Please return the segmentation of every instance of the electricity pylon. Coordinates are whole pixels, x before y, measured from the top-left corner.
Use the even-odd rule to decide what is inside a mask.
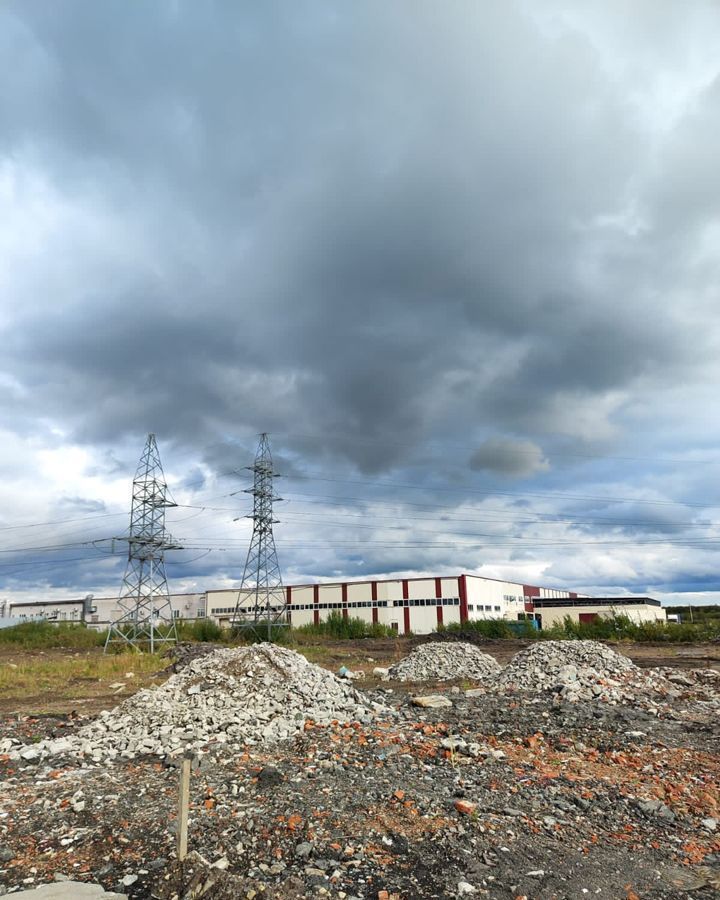
[[[253,466],[246,467],[255,474],[253,488],[244,492],[253,494],[253,514],[247,517],[253,519],[253,531],[237,601],[231,624],[235,629],[252,631],[259,637],[271,640],[274,628],[289,625],[288,609],[273,534],[273,525],[278,521],[273,519],[273,502],[282,499],[274,493],[273,478],[278,477],[274,471],[267,433],[263,432]]]
[[[105,652],[113,642],[155,652],[157,645],[177,642],[177,631],[167,583],[164,557],[167,550],[182,549],[171,540],[165,529],[165,509],[176,506],[169,494],[158,452],[155,435],[151,433],[148,437],[134,478],[129,534],[117,539],[128,541],[128,559],[118,602],[120,614],[110,625],[105,645]]]

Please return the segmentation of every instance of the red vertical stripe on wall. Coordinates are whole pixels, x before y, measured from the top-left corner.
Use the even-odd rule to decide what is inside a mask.
[[[467,592],[466,577],[463,573],[458,579],[459,596],[460,604],[460,622],[463,623],[467,621],[468,615]]]
[[[540,591],[539,587],[528,585],[523,585],[524,598],[540,597]],[[532,599],[526,599],[524,605],[525,612],[530,612],[534,611],[534,604]]]
[[[313,601],[315,608],[313,612],[314,622],[315,626],[316,625],[320,624],[320,618],[318,605],[319,603],[319,585],[313,585]]]
[[[435,578],[435,595],[436,599],[441,600],[442,596],[442,582],[441,578]],[[443,609],[441,601],[436,607],[437,625],[443,625]]]
[[[292,597],[292,587],[287,585],[286,592],[287,616],[287,620],[291,625],[292,619],[292,611],[291,607]]]
[[[409,606],[404,606],[404,631],[406,634],[411,630],[410,613]],[[409,597],[409,583],[407,579],[402,579],[402,594],[403,600],[407,600]]]
[[[346,618],[348,617],[347,599],[348,589],[347,583],[343,583],[341,587],[342,595],[342,609],[343,617]]]
[[[371,584],[371,599],[373,602],[375,604],[377,603],[377,582],[373,581]],[[373,624],[378,624],[378,610],[377,605],[374,605],[372,607],[372,620]]]
[[[442,598],[442,578],[435,578],[435,598]]]
[[[436,606],[437,622],[438,626],[443,624],[443,609],[442,605]]]

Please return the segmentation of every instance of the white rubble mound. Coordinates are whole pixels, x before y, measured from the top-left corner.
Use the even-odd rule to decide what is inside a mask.
[[[140,691],[112,710],[102,712],[99,717],[70,736],[23,747],[11,755],[28,760],[39,760],[57,754],[81,755],[96,760],[118,757],[126,759],[149,754],[160,756],[180,754],[187,750],[200,750],[210,744],[224,744],[229,751],[252,745],[286,739],[302,731],[306,720],[321,724],[356,721],[367,723],[377,714],[389,714],[389,710],[363,696],[346,681],[311,663],[295,651],[262,642],[251,647],[220,649],[191,663],[160,686]]]
[[[588,699],[612,694],[629,680],[641,676],[640,670],[626,657],[598,642],[589,640],[540,641],[519,652],[497,676],[495,683],[497,688],[540,693],[547,691],[560,694],[569,700]]]
[[[474,681],[487,681],[495,677],[502,668],[493,657],[481,651],[472,644],[461,642],[429,642],[418,647],[409,655],[396,664],[390,667],[387,678],[403,681],[443,681],[459,679],[466,679]]]

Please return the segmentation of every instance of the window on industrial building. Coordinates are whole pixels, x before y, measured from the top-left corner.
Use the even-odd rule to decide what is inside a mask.
[[[172,611],[173,617],[174,619],[178,619],[180,616],[180,611],[178,610],[174,610]]]
[[[199,608],[197,612],[197,618],[203,618],[206,616],[205,609],[201,608]]]
[[[392,630],[394,631],[398,631],[399,629],[398,623],[396,622],[392,622],[391,625]]]
[[[474,606],[473,604],[469,604],[468,607],[468,611],[472,612],[473,610],[474,612]]]
[[[492,611],[492,605],[485,605],[484,608],[485,611]]]
[[[494,606],[494,611],[498,612],[501,611],[501,607],[499,606]]]

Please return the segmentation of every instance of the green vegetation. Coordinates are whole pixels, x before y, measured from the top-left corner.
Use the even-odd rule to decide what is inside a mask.
[[[697,642],[710,640],[720,636],[720,622],[707,621],[693,624],[686,622],[681,624],[656,621],[639,623],[632,621],[628,616],[600,617],[591,622],[581,623],[566,615],[562,623],[534,634],[538,638],[548,640],[571,639],[618,640],[644,642]]]
[[[8,628],[0,629],[0,644],[11,645],[24,649],[41,649],[60,648],[82,650],[103,645],[106,634],[86,628],[82,623],[54,624],[44,621],[32,621],[13,626]]]
[[[130,671],[136,678],[127,681],[128,687],[137,688],[143,685],[149,677],[163,669],[168,663],[157,654],[141,654],[130,650],[116,654],[80,653],[49,656],[37,654],[14,658],[18,662],[7,662],[0,664],[0,694],[4,701],[19,700],[44,695],[48,703],[63,699],[86,698],[90,695],[108,693],[108,684],[125,678]]]
[[[706,605],[704,606],[677,606],[667,607],[666,611],[671,614],[678,614],[681,618],[683,624],[710,624],[720,628],[720,605]]]
[[[177,623],[177,630],[178,640],[183,641],[206,642],[228,642],[232,636],[230,630],[224,629],[211,620],[206,618],[202,618],[191,622],[187,621]]]
[[[539,633],[528,620],[515,622],[502,619],[484,619],[482,620],[470,620],[464,623],[453,623],[439,626],[437,631],[451,633],[474,633],[489,639],[537,638]]]
[[[686,643],[707,641],[720,637],[720,618],[717,607],[705,607],[701,615],[696,612],[693,624],[686,619],[681,623],[646,622],[638,623],[623,615],[613,617],[599,616],[592,622],[578,622],[567,615],[561,623],[540,631],[535,629],[529,621],[514,622],[502,619],[475,620],[438,626],[438,631],[458,634],[473,633],[488,639],[562,640],[567,639],[622,640],[644,642]],[[33,621],[0,630],[0,646],[13,647],[26,650],[62,649],[79,651],[102,647],[107,633],[92,630],[79,623],[54,624],[44,621]],[[358,617],[346,617],[334,611],[324,622],[297,627],[273,626],[271,641],[285,645],[306,647],[323,639],[346,640],[393,638],[404,641],[413,635],[399,635],[388,626],[369,623]],[[208,619],[177,623],[178,639],[183,641],[224,643],[234,645],[268,640],[264,630],[259,634],[223,628]]]
[[[388,626],[369,623],[358,617],[346,618],[337,612],[333,612],[326,620],[318,624],[308,624],[292,630],[293,637],[303,644],[306,638],[328,637],[338,639],[386,638],[396,636],[395,632]]]

